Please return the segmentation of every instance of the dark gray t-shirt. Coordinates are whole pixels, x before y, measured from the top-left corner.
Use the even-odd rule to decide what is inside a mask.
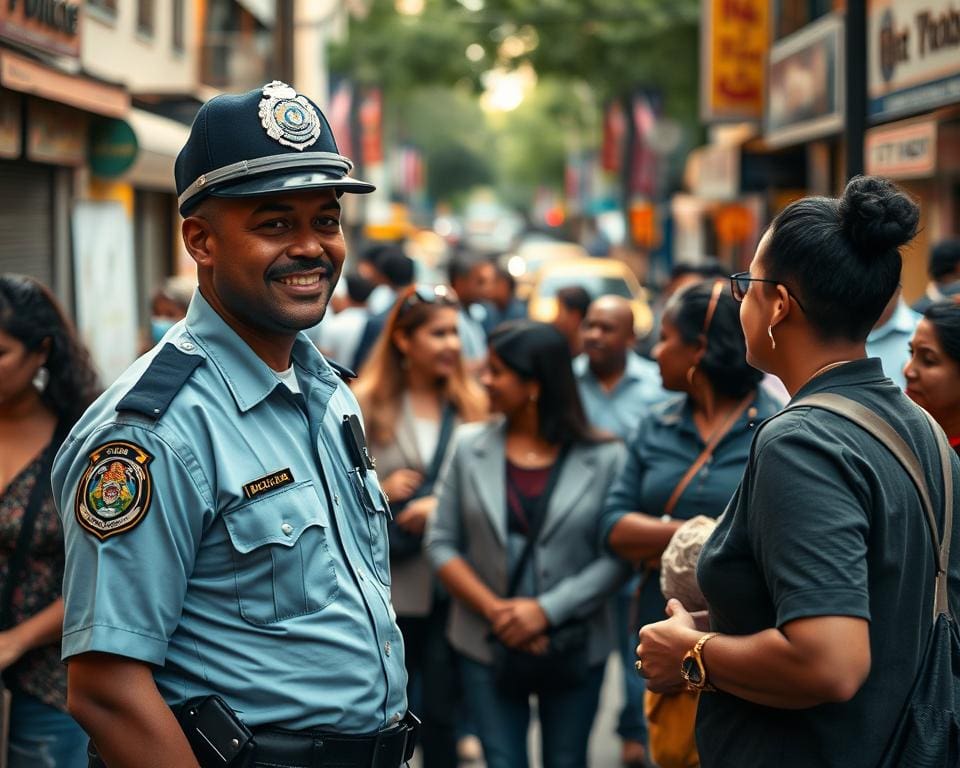
[[[743,479],[721,523],[703,549],[697,575],[708,604],[714,631],[745,636],[806,617],[833,615],[861,617],[869,621],[872,664],[867,682],[851,701],[800,710],[781,710],[757,705],[723,692],[703,694],[698,711],[697,740],[703,768],[741,768],[745,766],[871,768],[877,764],[914,680],[931,629],[935,570],[928,526],[917,492],[899,463],[882,444],[844,418],[822,410],[803,408],[774,417],[758,431]],[[926,418],[883,373],[879,359],[850,362],[815,378],[794,397],[832,391],[856,400],[884,417],[916,452],[926,470],[933,503],[942,515],[942,476],[936,444]],[[960,526],[954,526],[949,588],[954,616],[960,606]],[[960,511],[960,464],[952,454],[956,508]]]

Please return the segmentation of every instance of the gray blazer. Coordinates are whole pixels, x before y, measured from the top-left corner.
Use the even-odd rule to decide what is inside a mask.
[[[426,555],[422,553],[401,562],[391,560],[391,597],[393,606],[398,616],[427,616],[432,609],[434,593],[433,573]],[[377,462],[377,474],[382,480],[398,469],[412,469],[425,474],[433,457],[421,456],[416,437],[412,414],[408,401],[404,397],[393,441],[387,444],[371,443],[371,451]]]
[[[590,664],[603,662],[614,645],[605,599],[629,576],[629,567],[602,550],[597,528],[605,494],[623,462],[625,448],[618,442],[575,447],[568,455],[549,504],[533,556],[541,593],[537,599],[553,626],[575,617],[588,619]],[[462,557],[494,592],[504,596],[508,586],[505,426],[501,420],[461,426],[454,435],[454,444],[438,485],[438,510],[427,531],[426,548],[434,566],[437,570],[453,558]],[[482,663],[492,663],[487,636],[490,628],[485,619],[454,599],[448,632],[452,645],[463,654]]]

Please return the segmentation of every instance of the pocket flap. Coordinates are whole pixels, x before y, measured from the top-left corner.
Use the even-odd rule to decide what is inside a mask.
[[[235,549],[244,554],[264,545],[276,543],[291,548],[307,528],[314,525],[326,528],[329,523],[327,510],[312,481],[306,481],[252,501],[225,513],[223,517],[228,533]]]

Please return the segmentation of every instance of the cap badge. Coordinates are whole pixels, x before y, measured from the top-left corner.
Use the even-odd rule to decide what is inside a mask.
[[[263,97],[259,104],[259,114],[262,125],[268,135],[279,143],[302,151],[315,143],[321,132],[321,121],[312,104],[303,95],[298,95],[292,87],[280,81],[273,81],[262,88]]]

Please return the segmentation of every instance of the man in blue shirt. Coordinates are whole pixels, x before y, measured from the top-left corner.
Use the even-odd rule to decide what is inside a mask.
[[[903,369],[909,357],[909,344],[921,316],[909,308],[903,300],[899,288],[881,317],[867,338],[866,349],[869,357],[877,357],[881,359],[883,371],[900,389],[905,389],[906,385]]]
[[[348,175],[352,164],[338,153],[329,126],[317,106],[285,84],[274,82],[245,95],[217,97],[202,107],[175,166],[185,246],[197,264],[199,288],[184,319],[110,387],[77,424],[55,460],[53,483],[63,523],[66,549],[63,657],[68,661],[71,712],[92,737],[102,762],[111,768],[209,765],[368,766],[396,768],[408,759],[415,726],[406,709],[403,645],[390,602],[386,523],[389,511],[363,437],[357,403],[341,378],[351,374],[325,360],[301,331],[320,321],[345,259],[338,196],[373,189]]]
[[[587,418],[595,428],[614,434],[625,441],[633,434],[654,405],[666,398],[657,364],[633,352],[635,342],[633,309],[625,298],[611,295],[599,297],[589,305],[582,328],[583,353],[574,360],[574,371]],[[643,710],[644,682],[633,670],[634,648],[633,633],[627,629],[631,621],[631,612],[639,576],[626,582],[613,599],[619,652],[621,656],[624,699],[617,730],[623,742],[622,761],[625,765],[644,764],[647,733]]]

